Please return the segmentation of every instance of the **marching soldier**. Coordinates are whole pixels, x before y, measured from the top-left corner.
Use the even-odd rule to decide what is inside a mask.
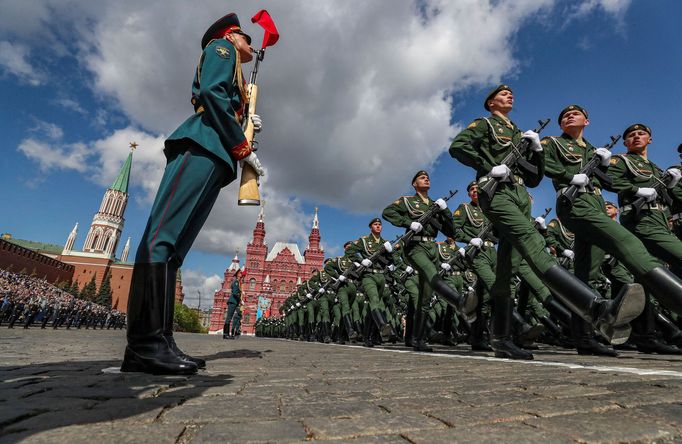
[[[156,374],[192,374],[205,365],[205,361],[184,354],[176,345],[172,335],[175,280],[177,271],[211,211],[221,189],[237,177],[237,161],[249,163],[260,176],[264,172],[249,144],[240,125],[248,99],[241,64],[252,60],[251,38],[242,31],[236,14],[232,13],[223,17],[210,26],[201,40],[202,53],[192,87],[192,102],[195,112],[165,141],[166,168],[144,233],[136,254],[128,306],[127,345],[121,370],[125,372],[142,372]],[[256,130],[261,130],[260,118],[254,115],[252,119]]]
[[[545,162],[538,134],[533,131],[521,132],[508,116],[513,107],[514,98],[510,86],[500,85],[487,96],[484,102],[485,109],[491,112],[491,116],[475,120],[455,138],[450,147],[450,154],[466,165],[475,168],[479,186],[489,180],[497,180],[500,184],[493,196],[479,195],[479,201],[485,214],[492,222],[500,238],[498,252],[497,275],[492,294],[492,339],[491,344],[496,356],[517,359],[532,359],[533,355],[517,347],[511,339],[511,322],[513,302],[511,298],[511,272],[523,258],[548,288],[577,314],[598,328],[608,337],[623,340],[627,323],[642,311],[643,295],[640,288],[639,293],[630,293],[612,301],[597,297],[590,288],[559,265],[545,249],[545,240],[532,224],[530,214],[531,204],[526,185],[534,187],[540,183],[545,171]],[[516,148],[523,138],[530,147],[525,158],[526,162],[537,170],[516,164],[506,165],[502,160]]]
[[[336,258],[326,263],[324,269],[327,274],[333,278],[341,280],[336,293],[336,298],[340,307],[340,315],[347,334],[350,340],[355,340],[357,337],[357,332],[354,327],[351,315],[351,306],[356,296],[357,288],[353,280],[342,275],[355,265],[353,258],[354,254],[351,248],[352,242],[349,241],[344,244],[344,255]]]
[[[613,156],[609,171],[613,179],[613,189],[618,192],[618,199],[621,210],[621,224],[641,240],[649,253],[670,265],[670,270],[658,265],[643,276],[636,276],[659,301],[679,315],[682,315],[682,241],[671,233],[667,217],[667,205],[682,176],[678,168],[670,168],[666,172],[671,178],[667,184],[662,181],[663,172],[648,158],[648,147],[651,142],[651,129],[644,124],[635,124],[628,127],[623,134],[623,142],[627,149],[627,153]],[[644,312],[637,320],[635,343],[640,351],[649,353],[653,352],[667,354],[680,352],[676,347],[670,347],[655,338],[656,317],[657,313],[649,297]],[[632,204],[638,198],[643,198],[647,201],[638,215]],[[666,185],[658,191],[654,187],[660,183]]]
[[[475,294],[460,295],[439,276],[438,257],[438,248],[435,242],[435,238],[441,230],[447,237],[453,237],[455,232],[452,215],[447,208],[447,204],[443,199],[431,200],[428,194],[430,187],[430,179],[427,171],[419,170],[412,179],[412,185],[415,190],[414,196],[403,196],[384,209],[382,217],[396,226],[411,230],[416,233],[404,247],[407,261],[419,274],[419,300],[415,316],[412,345],[416,351],[433,351],[426,343],[426,324],[429,313],[429,304],[434,291],[450,305],[459,310],[466,319],[473,322],[476,317],[477,298]],[[435,217],[424,226],[417,221],[432,205],[437,205],[439,210]]]
[[[372,322],[382,337],[395,336],[392,326],[388,322],[385,312],[386,307],[383,300],[387,296],[386,282],[384,274],[384,267],[391,262],[392,245],[381,237],[382,223],[379,218],[374,218],[369,222],[370,234],[362,237],[351,244],[349,248],[351,256],[355,255],[360,263],[364,268],[360,280],[363,289],[369,304],[369,311],[365,318],[365,327],[363,334],[365,345],[370,346],[369,340]],[[384,251],[372,262],[369,258],[381,251]]]
[[[489,221],[479,206],[478,199],[478,185],[476,181],[472,181],[467,187],[467,192],[470,198],[470,202],[460,204],[453,214],[454,220],[454,225],[457,230],[458,235],[456,239],[468,244],[477,249],[471,263],[471,269],[477,276],[476,292],[478,296],[477,319],[471,327],[470,343],[473,351],[491,351],[490,343],[484,338],[484,333],[490,314],[490,293],[495,281],[495,268],[497,260],[497,252],[495,248],[496,239],[492,235],[485,239],[478,238],[479,233]]]

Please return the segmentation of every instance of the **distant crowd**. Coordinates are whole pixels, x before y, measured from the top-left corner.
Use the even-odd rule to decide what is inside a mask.
[[[93,328],[108,329],[124,328],[126,324],[126,315],[115,309],[77,298],[71,294],[49,283],[43,279],[24,275],[0,269],[0,325],[7,323],[9,328],[13,328],[17,323],[26,329],[33,325],[39,325],[44,329],[49,325],[55,329],[63,326],[67,329]]]

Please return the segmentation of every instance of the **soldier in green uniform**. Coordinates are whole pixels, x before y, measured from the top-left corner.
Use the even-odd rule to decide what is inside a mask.
[[[363,333],[365,345],[369,345],[368,341],[371,333],[371,320],[382,337],[396,336],[393,328],[388,321],[385,312],[386,307],[383,298],[388,297],[384,272],[384,268],[391,260],[392,247],[390,243],[381,237],[382,225],[380,218],[374,218],[369,222],[370,234],[355,241],[349,246],[349,255],[354,256],[364,268],[360,281],[369,303],[369,312],[365,319],[365,327]],[[384,251],[373,263],[370,259],[371,256],[380,251]]]
[[[336,299],[338,299],[338,305],[340,308],[340,315],[347,334],[350,340],[356,340],[357,334],[351,315],[351,306],[356,296],[357,288],[352,278],[348,278],[342,275],[354,267],[354,253],[350,248],[353,242],[349,241],[344,244],[344,255],[336,258],[330,261],[325,264],[325,272],[334,279],[341,279],[336,294]]]
[[[606,280],[607,278],[611,294],[618,294],[623,286],[634,282],[634,277],[619,260],[607,252],[601,267],[601,272]],[[607,216],[617,223],[618,221],[618,205],[609,201],[605,201],[605,209]]]
[[[310,288],[316,292],[312,294],[316,297],[317,307],[316,320],[321,330],[322,341],[325,343],[331,343],[330,315],[329,304],[329,295],[325,289],[331,282],[330,276],[323,270],[318,272],[317,270],[309,280]]]
[[[487,96],[483,105],[492,115],[474,121],[453,140],[449,153],[463,163],[475,169],[479,185],[488,180],[499,180],[499,185],[493,196],[481,195],[479,201],[484,212],[494,225],[500,239],[498,251],[497,276],[492,293],[492,346],[497,356],[515,359],[533,359],[532,354],[517,347],[511,339],[511,322],[513,302],[510,295],[511,288],[511,272],[523,258],[548,288],[572,310],[601,330],[608,337],[624,340],[626,324],[642,311],[643,295],[626,295],[613,301],[598,298],[592,289],[561,267],[545,249],[545,240],[532,224],[530,213],[531,206],[530,197],[525,186],[536,187],[544,176],[545,162],[538,134],[532,131],[523,132],[507,117],[513,107],[514,98],[510,86],[500,85]],[[501,162],[520,143],[522,138],[529,139],[530,147],[526,155],[527,162],[536,167],[538,171],[527,171],[517,164],[509,166]]]
[[[495,281],[495,268],[497,261],[497,252],[495,248],[496,239],[492,236],[482,239],[478,237],[480,232],[489,221],[479,206],[478,199],[478,185],[476,181],[472,181],[467,187],[467,192],[470,198],[470,202],[460,204],[453,214],[457,235],[456,240],[466,243],[477,249],[471,263],[471,268],[478,278],[476,288],[479,303],[477,309],[477,320],[471,325],[470,343],[473,351],[492,351],[491,347],[484,334],[490,315],[490,293]]]
[[[136,256],[128,305],[127,345],[121,371],[160,374],[192,374],[205,365],[203,360],[191,357],[179,350],[172,336],[172,324],[176,273],[209,214],[221,189],[237,177],[237,161],[249,163],[262,176],[263,171],[240,126],[247,100],[241,64],[252,60],[251,38],[241,30],[236,14],[229,14],[216,21],[206,32],[201,41],[202,54],[192,87],[192,101],[195,111],[165,142],[166,167],[143,235]],[[260,129],[260,118],[252,116],[255,128]]]
[[[682,313],[682,241],[672,234],[668,222],[666,200],[653,187],[657,182],[661,182],[663,173],[648,157],[648,147],[651,142],[651,129],[644,124],[635,124],[628,127],[623,134],[623,142],[627,149],[627,153],[613,156],[609,172],[613,180],[613,189],[618,192],[618,199],[621,210],[621,224],[640,239],[648,251],[657,258],[669,264],[670,270],[660,265],[642,276],[636,274],[636,279],[644,284],[648,291],[664,305],[679,315]],[[650,353],[654,352],[666,354],[679,353],[677,349],[661,342],[655,337],[656,311],[650,298],[647,298],[647,303],[643,314],[635,322],[635,335],[634,341],[640,351]],[[672,168],[667,171],[671,179],[662,193],[673,193],[682,176],[680,169]],[[647,200],[639,215],[632,209],[632,204],[639,196]]]
[[[434,291],[450,305],[457,309],[470,321],[474,322],[477,299],[476,294],[462,296],[452,288],[439,276],[438,259],[438,248],[434,241],[440,230],[448,237],[453,237],[455,233],[452,215],[447,208],[447,204],[443,199],[431,200],[428,194],[430,187],[430,178],[426,171],[421,170],[416,173],[412,179],[412,185],[415,190],[414,196],[403,196],[384,209],[382,215],[384,219],[396,226],[411,230],[415,233],[410,242],[404,246],[406,259],[411,266],[419,272],[419,298],[417,310],[415,314],[412,346],[417,351],[433,351],[426,343],[426,325],[430,300]],[[416,221],[433,205],[437,205],[439,210],[433,219],[424,225]]]

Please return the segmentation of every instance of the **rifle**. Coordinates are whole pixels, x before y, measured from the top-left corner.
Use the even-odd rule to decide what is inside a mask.
[[[522,139],[516,147],[500,162],[511,169],[518,164],[522,169],[532,174],[537,174],[537,168],[525,159],[525,156],[529,148],[531,143],[529,139]],[[483,192],[490,199],[492,199],[501,179],[497,177],[492,177],[489,173],[482,177],[487,179],[481,183],[479,181],[479,193]],[[549,123],[550,119],[538,121],[539,125],[533,132],[540,133],[543,129]]]
[[[567,269],[569,268],[569,264],[571,260],[571,259],[567,257],[562,255],[558,260],[559,265]],[[569,248],[572,252],[574,248],[575,240],[570,243],[568,250]]]
[[[597,177],[607,186],[611,184],[612,180],[605,172],[598,168],[601,163],[601,158],[595,154],[591,158],[587,163],[587,164],[580,169],[579,174],[586,174],[590,180],[587,186],[592,190],[593,188],[591,181],[593,176]],[[572,206],[580,191],[580,187],[576,185],[570,185],[565,192],[561,194],[559,198],[562,203],[570,207]],[[603,148],[610,150],[622,136],[618,135],[616,136],[610,136],[611,142]]]
[[[665,205],[669,206],[673,203],[672,199],[668,193],[667,188],[673,178],[673,176],[666,171],[664,173],[659,167],[654,166],[661,176],[661,177],[652,188],[655,190]],[[647,202],[645,198],[640,197],[631,203],[631,206],[634,211],[635,220],[639,220],[641,217],[641,212],[644,206]]]
[[[249,145],[253,151],[257,151],[257,143],[255,139],[254,127],[251,117],[256,111],[256,106],[258,91],[258,87],[256,81],[260,62],[263,61],[266,47],[274,45],[277,42],[279,35],[275,25],[267,11],[261,10],[252,17],[252,22],[257,24],[264,28],[265,32],[262,48],[254,53],[256,53],[254,68],[251,73],[249,83],[247,86],[247,94],[249,98],[249,106],[243,120],[243,129]],[[242,173],[240,181],[240,186],[238,198],[238,205],[260,205],[260,198],[258,176],[253,168],[248,164],[242,161]]]
[[[545,212],[539,217],[542,217],[544,220],[551,211],[552,209],[551,207],[549,208],[545,208]],[[539,232],[541,229],[538,223],[536,222],[535,221],[534,226]]]

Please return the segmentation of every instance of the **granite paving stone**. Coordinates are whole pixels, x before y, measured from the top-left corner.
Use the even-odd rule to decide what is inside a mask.
[[[682,356],[647,355],[623,350],[620,358],[581,357],[573,352],[542,345],[531,363],[493,359],[491,353],[473,353],[464,345],[448,348],[436,345],[436,354],[415,353],[398,344],[370,348],[247,337],[225,342],[219,336],[176,333],[176,341],[184,351],[208,360],[207,369],[193,376],[159,376],[117,372],[125,345],[125,332],[109,330],[0,330],[0,442],[83,442],[110,443],[299,442],[312,441],[397,443],[510,442],[682,442]]]

